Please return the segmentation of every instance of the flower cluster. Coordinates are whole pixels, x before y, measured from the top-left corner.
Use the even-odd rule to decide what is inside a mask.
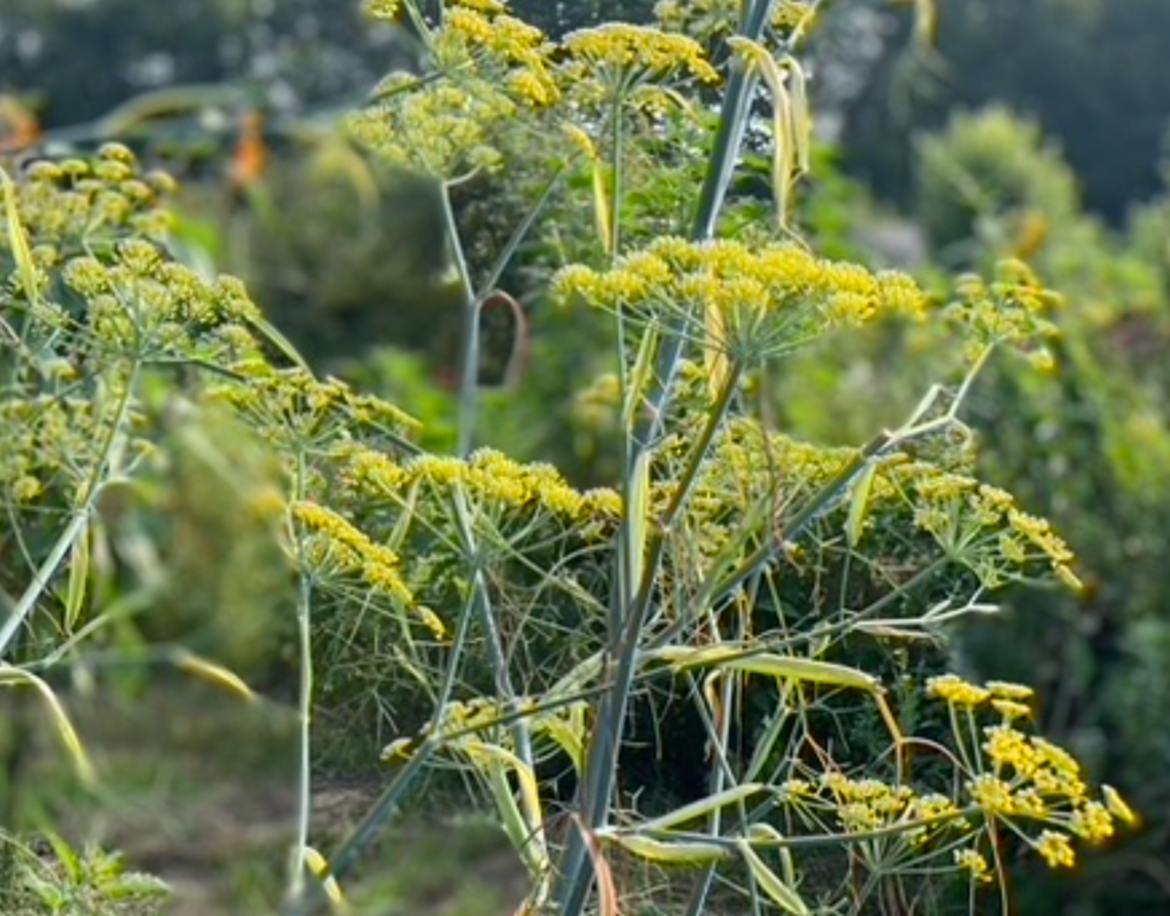
[[[926,462],[903,462],[895,460],[885,471],[888,481],[913,509],[915,526],[932,536],[948,555],[972,569],[987,588],[994,588],[1014,579],[1036,564],[1047,565],[1058,578],[1074,589],[1082,587],[1071,566],[1074,557],[1068,546],[1052,529],[1048,521],[1022,511],[1009,493],[966,475],[946,471]]]
[[[456,8],[447,12],[443,21],[446,38],[455,46],[452,63],[469,58],[475,59],[481,66],[490,65],[505,73],[505,85],[509,95],[520,103],[540,107],[554,104],[562,94],[552,73],[551,57],[554,47],[540,30],[504,12],[503,4],[493,4],[460,2]]]
[[[964,711],[966,715],[953,718],[965,768],[969,770],[964,789],[972,804],[987,820],[1005,824],[1026,841],[1053,867],[1071,867],[1076,859],[1070,839],[1075,836],[1096,844],[1114,835],[1117,820],[1132,826],[1138,818],[1114,788],[1104,786],[1100,800],[1090,797],[1079,762],[1063,748],[1043,738],[1022,732],[1014,723],[1030,714],[1031,689],[1024,685],[995,681],[979,686],[951,674],[929,679],[926,693],[945,701],[953,711]],[[977,736],[973,733],[982,710],[999,713],[1000,722],[983,726]],[[1024,828],[1031,822],[1045,828],[1034,837]]]
[[[97,484],[115,452],[120,463],[135,460],[149,449],[137,439],[149,421],[140,408],[135,382],[141,368],[159,364],[205,366],[228,376],[241,363],[262,357],[253,329],[263,319],[239,280],[224,276],[209,282],[174,260],[154,237],[162,234],[170,220],[161,200],[174,184],[162,173],[142,175],[131,151],[118,144],[106,144],[92,160],[39,161],[31,165],[12,188],[16,219],[7,224],[0,251],[10,248],[19,264],[26,249],[33,281],[13,285],[0,320],[0,330],[20,328],[7,394],[0,404],[6,428],[16,430],[0,450],[0,473],[15,504],[70,505]],[[7,238],[14,229],[22,238]]]
[[[621,22],[571,33],[559,44],[552,42],[538,29],[509,14],[505,3],[491,0],[448,0],[439,24],[424,31],[433,72],[423,76],[395,72],[375,92],[375,102],[350,120],[356,138],[392,159],[447,181],[455,181],[481,170],[496,170],[518,143],[528,151],[535,137],[549,135],[541,114],[560,103],[572,122],[601,103],[620,97],[642,109],[660,110],[678,102],[660,91],[663,86],[689,77],[712,83],[719,77],[693,38]],[[372,11],[381,18],[395,18],[400,12],[400,4],[380,2]]]
[[[754,249],[731,239],[698,244],[673,237],[662,237],[641,250],[621,256],[612,270],[597,271],[579,264],[565,268],[553,279],[553,293],[563,300],[579,298],[599,308],[643,314],[648,321],[661,317],[680,318],[689,325],[686,333],[727,358],[749,363],[787,353],[836,326],[863,323],[884,312],[919,314],[925,299],[910,277],[890,270],[874,274],[855,264],[819,259],[795,244],[771,243]]]
[[[107,261],[85,255],[66,260],[60,272],[65,286],[79,297],[77,321],[84,325],[88,345],[109,353],[134,354],[145,360],[200,357],[224,365],[256,355],[259,346],[249,329],[261,315],[238,279],[222,276],[209,285],[192,270],[167,258],[156,245],[139,237],[118,242]]]
[[[958,281],[956,291],[958,298],[947,306],[946,313],[950,319],[966,329],[970,335],[967,354],[973,358],[988,345],[1007,344],[1026,350],[1039,368],[1049,368],[1053,358],[1043,346],[1044,340],[1057,336],[1058,328],[1045,316],[1064,301],[1059,295],[1045,288],[1027,266],[1018,260],[1006,260],[998,264],[992,281],[988,282],[976,275],[966,275]]]
[[[688,35],[706,43],[723,38],[734,33],[737,27],[742,7],[740,0],[660,0],[654,6],[654,15],[663,28]],[[784,37],[809,24],[813,18],[815,10],[813,4],[796,0],[781,0],[774,5],[770,25]]]
[[[921,535],[917,557],[927,564],[938,556],[972,572],[988,589],[1052,575],[1074,590],[1081,585],[1072,568],[1073,554],[1046,520],[1022,511],[1009,493],[935,464],[896,453],[878,461],[867,487],[863,510],[853,517],[860,549],[867,551],[868,562],[880,563],[887,547],[905,561],[906,531],[917,528]],[[788,536],[785,526],[857,459],[855,449],[827,448],[766,431],[753,419],[736,417],[729,419],[712,444],[710,458],[701,467],[675,531],[676,550],[688,551],[678,562],[691,575],[701,578],[732,542],[742,542],[745,524],[755,525],[761,536]],[[695,418],[681,417],[655,447],[650,512],[660,511],[672,500],[677,476],[698,432]],[[700,401],[697,410],[706,409],[709,399],[702,367],[684,362],[676,379],[674,403]],[[842,499],[828,503],[818,526],[844,525],[857,507]],[[893,546],[884,536],[896,531]]]
[[[317,569],[319,575],[356,573],[369,588],[412,610],[436,639],[445,639],[450,635],[441,618],[432,610],[418,603],[400,574],[400,561],[396,553],[384,545],[375,542],[337,513],[315,503],[305,501],[293,506],[293,516],[302,525],[306,535],[302,543],[308,562]]]
[[[449,494],[458,488],[485,516],[497,519],[519,513],[529,521],[541,518],[555,520],[561,527],[574,527],[585,540],[608,537],[621,513],[620,499],[613,490],[599,489],[581,492],[570,486],[553,466],[548,464],[522,464],[493,449],[479,449],[465,460],[446,456],[426,454],[399,463],[384,453],[360,446],[353,446],[343,450],[343,481],[355,496],[381,502],[406,503],[421,486]]]
[[[164,172],[142,172],[132,152],[120,143],[109,143],[102,146],[93,160],[76,158],[59,161],[41,160],[30,165],[18,186],[18,212],[36,259],[46,268],[84,250],[101,251],[118,238],[137,237],[161,238],[170,227],[171,215],[161,204],[174,187],[174,180]],[[0,227],[0,248],[9,246]]]
[[[516,114],[516,103],[492,83],[467,76],[458,83],[426,80],[399,72],[386,79],[379,88],[379,100],[348,120],[351,133],[360,142],[374,149],[392,161],[406,165],[446,181],[458,181],[480,170],[494,170],[504,159],[493,136],[493,125],[506,122]]]
[[[424,76],[401,72],[392,73],[374,92],[375,102],[349,120],[352,133],[360,141],[393,160],[451,183],[482,170],[493,171],[502,165],[510,131],[522,124],[524,115],[554,104],[561,95],[552,60],[554,48],[540,30],[508,14],[504,3],[458,0],[448,3],[440,25],[424,35],[435,72]],[[382,4],[374,12],[382,18],[393,18],[398,6]]]
[[[398,408],[375,396],[356,393],[347,383],[335,378],[318,379],[302,368],[278,369],[263,360],[239,368],[245,373],[243,379],[218,385],[213,392],[231,405],[265,438],[279,447],[301,453],[311,449],[324,449],[360,431],[367,436],[392,438],[416,430],[419,422]]]
[[[946,839],[948,847],[971,832],[972,825],[966,814],[951,797],[935,792],[921,792],[908,784],[894,784],[870,777],[854,778],[834,768],[813,781],[798,778],[787,780],[779,786],[781,802],[821,829],[837,830],[853,834],[896,829],[916,848],[924,849],[937,840]]]
[[[593,28],[576,31],[564,36],[563,47],[575,65],[568,70],[571,77],[580,78],[593,77],[613,92],[628,91],[641,83],[663,81],[683,73],[708,84],[718,82],[718,74],[708,61],[701,47],[695,40],[684,35],[644,26],[615,22]]]
[[[10,505],[24,505],[39,501],[47,490],[63,489],[65,505],[74,501],[73,487],[79,483],[77,469],[88,469],[98,460],[102,438],[102,423],[91,402],[81,398],[46,394],[38,396],[0,401],[0,426],[5,432],[0,439],[0,481],[6,490],[5,502]]]
[[[922,790],[904,782],[889,783],[875,778],[853,777],[833,767],[816,778],[791,778],[777,787],[779,802],[816,830],[895,838],[893,842],[904,842],[926,861],[946,855],[956,869],[979,883],[995,879],[984,848],[996,855],[995,829],[1006,829],[1023,840],[1052,867],[1070,867],[1075,861],[1073,838],[1096,844],[1114,835],[1117,823],[1136,824],[1136,816],[1114,788],[1103,786],[1099,800],[1091,796],[1078,763],[1068,752],[1047,740],[1023,732],[1013,725],[1033,691],[1024,685],[995,681],[980,686],[950,674],[928,680],[926,694],[944,700],[951,708],[957,754],[953,759],[963,788],[948,795]],[[983,712],[1000,712],[999,723],[978,727]]]

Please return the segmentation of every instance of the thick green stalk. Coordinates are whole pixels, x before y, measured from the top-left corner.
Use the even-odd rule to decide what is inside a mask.
[[[717,219],[732,177],[750,112],[752,94],[758,79],[739,57],[732,57],[731,74],[724,98],[712,153],[701,189],[691,235],[695,241],[706,241],[714,236]],[[739,33],[750,40],[758,40],[770,15],[773,3],[769,0],[748,0],[744,4]]]
[[[615,589],[615,630],[605,677],[613,686],[600,703],[594,732],[591,737],[582,798],[586,827],[595,828],[605,822],[611,800],[630,690],[634,678],[637,643],[650,603],[664,544],[665,532],[659,531],[643,569],[643,580],[632,602],[627,588]],[[720,208],[730,182],[747,121],[755,77],[737,61],[723,102],[718,131],[708,164],[691,238],[703,242],[712,237]],[[647,420],[631,433],[627,445],[626,479],[628,483],[643,454],[660,434],[670,392],[685,345],[684,335],[675,331],[660,344],[655,362],[657,386],[648,396]],[[564,856],[556,892],[561,916],[580,916],[592,881],[586,873],[587,852],[583,834],[573,831]],[[774,0],[745,0],[740,32],[746,37],[758,40],[771,11]],[[619,540],[618,570],[631,570],[638,566],[628,552],[638,546],[626,535]],[[723,415],[712,412],[706,442],[693,454],[691,472],[696,471]],[[676,512],[689,482],[680,480],[672,511]],[[730,384],[723,392],[729,405],[733,388]],[[622,531],[629,534],[628,517]],[[631,511],[627,500],[625,512]]]
[[[599,704],[599,713],[590,736],[581,802],[585,827],[594,830],[605,825],[610,810],[616,778],[618,759],[630,696],[636,673],[640,640],[653,603],[654,590],[667,536],[696,480],[702,463],[716,434],[728,413],[742,373],[742,364],[734,363],[731,368],[708,415],[704,428],[691,453],[671,500],[647,545],[642,577],[632,598],[622,595],[618,630],[614,633],[606,664],[606,679],[612,685]],[[561,872],[561,882],[558,892],[561,916],[578,916],[584,905],[592,879],[585,871],[586,852],[583,838],[578,830],[571,834]],[[632,539],[625,537],[622,542],[628,550]]]

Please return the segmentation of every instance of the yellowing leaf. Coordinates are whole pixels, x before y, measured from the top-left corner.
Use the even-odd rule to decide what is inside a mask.
[[[853,492],[845,528],[848,546],[854,548],[858,545],[864,531],[864,524],[877,468],[876,463],[870,462],[858,476],[853,486]]]
[[[632,431],[637,412],[649,383],[653,369],[659,336],[657,326],[651,324],[643,335],[635,361],[629,378],[622,415],[623,428]]]
[[[249,702],[255,701],[258,697],[241,678],[223,666],[184,650],[178,650],[173,657],[177,667],[216,686],[223,688]]]
[[[642,578],[645,560],[645,553],[648,536],[650,507],[650,450],[643,450],[638,454],[631,477],[628,513],[628,541],[630,582],[629,586],[632,593],[636,591]]]
[[[872,676],[858,669],[830,662],[766,653],[750,653],[742,646],[722,645],[706,647],[667,647],[654,653],[652,657],[664,659],[680,670],[700,666],[717,667],[785,679],[865,690],[871,693],[881,692],[880,682]]]
[[[36,690],[48,707],[52,718],[64,745],[72,758],[76,771],[84,783],[91,785],[97,783],[96,774],[80,740],[65,711],[53,691],[45,681],[34,675],[21,669],[8,665],[0,665],[0,684],[19,685],[29,686]]]
[[[73,541],[65,599],[65,629],[67,633],[72,633],[80,617],[86,594],[90,570],[90,533],[86,526]]]
[[[609,192],[604,165],[599,161],[592,164],[592,178],[597,232],[604,252],[612,255],[614,251],[614,238],[612,218],[612,211],[609,200]]]
[[[798,916],[810,916],[810,911],[796,890],[780,879],[765,863],[746,841],[739,841],[738,846],[740,853],[757,884],[771,900],[786,912]]]
[[[531,767],[509,750],[498,745],[475,741],[462,741],[457,747],[486,771],[503,825],[513,844],[535,876],[543,875],[548,865],[548,857],[544,842],[541,805],[537,781]],[[518,805],[506,777],[506,770],[510,770],[517,775],[522,803]]]
[[[38,274],[29,247],[28,238],[18,213],[15,186],[5,169],[0,168],[0,184],[2,184],[6,217],[6,228],[19,279],[26,298],[30,304],[38,303],[40,296]]]
[[[604,839],[619,846],[639,858],[665,865],[681,865],[690,866],[701,865],[728,858],[729,852],[727,848],[718,844],[693,841],[668,842],[633,833],[608,834]]]
[[[304,861],[314,876],[321,880],[323,890],[333,906],[335,912],[348,912],[348,906],[338,883],[331,873],[328,863],[322,854],[313,847],[304,846]]]

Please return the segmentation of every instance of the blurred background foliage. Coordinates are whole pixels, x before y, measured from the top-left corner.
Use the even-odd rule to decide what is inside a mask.
[[[999,257],[1021,257],[1067,299],[1051,354],[1002,361],[979,382],[971,417],[981,474],[1012,489],[1030,510],[1049,517],[1079,553],[1083,595],[1031,590],[1004,595],[1000,618],[965,635],[956,649],[965,664],[986,676],[1027,680],[1042,688],[1044,729],[1118,783],[1148,820],[1140,836],[1093,858],[1071,882],[1034,874],[1014,886],[1020,913],[1113,914],[1162,912],[1170,898],[1170,727],[1170,598],[1162,578],[1170,544],[1170,166],[1164,157],[1170,117],[1170,2],[1159,0],[939,0],[936,38],[929,50],[909,43],[907,18],[886,0],[844,0],[832,5],[810,48],[822,141],[812,179],[800,190],[800,232],[820,252],[915,270],[927,284],[943,270],[986,269]],[[116,130],[151,160],[177,166],[187,185],[175,244],[187,260],[240,274],[273,320],[313,362],[397,402],[426,422],[425,447],[450,448],[460,304],[433,185],[370,158],[346,138],[339,121],[389,68],[411,65],[409,40],[363,21],[356,5],[296,0],[193,0],[176,6],[121,0],[0,0],[0,146],[15,154],[32,143],[88,148]],[[489,314],[484,366],[486,440],[516,456],[552,459],[579,485],[613,482],[618,457],[608,452],[616,394],[602,318],[551,306],[541,294],[551,268],[590,250],[579,221],[556,218],[587,198],[587,175],[570,175],[500,285],[523,311]],[[926,386],[952,372],[956,341],[937,328],[890,322],[868,334],[834,339],[757,382],[757,395],[781,428],[826,444],[855,444],[905,417]],[[215,418],[175,431],[178,458],[156,491],[173,521],[148,539],[173,558],[215,555],[218,533],[239,526],[208,499],[207,454],[219,454],[260,486],[272,471],[244,440]],[[476,240],[497,251],[548,177],[536,155],[529,170],[479,178],[458,189],[454,200],[476,270]],[[279,583],[263,579],[266,557],[235,552],[221,555],[219,578],[183,578],[180,622],[214,641],[216,627],[246,621],[220,593],[228,581],[238,601],[281,600]],[[516,1],[517,14],[554,33],[610,18],[647,19],[650,0]],[[747,157],[727,228],[747,234],[768,213],[767,164]],[[636,187],[675,206],[683,223],[696,178],[658,163]],[[243,531],[233,542],[258,547],[262,540]]]

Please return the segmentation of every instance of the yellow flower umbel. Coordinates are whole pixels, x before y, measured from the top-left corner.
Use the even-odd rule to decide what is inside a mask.
[[[1112,787],[1102,787],[1102,802],[1091,797],[1079,762],[1063,748],[1041,737],[1025,733],[1014,723],[1031,712],[1025,702],[1033,693],[1026,685],[993,681],[984,686],[973,685],[952,674],[928,680],[928,694],[944,700],[951,706],[954,735],[965,768],[971,771],[965,785],[971,804],[980,810],[990,830],[999,823],[1025,839],[1052,867],[1071,867],[1075,860],[1072,836],[1096,844],[1114,835],[1116,819],[1132,825],[1137,818]],[[1000,711],[1003,721],[978,728],[979,710]],[[1030,832],[1037,826],[1044,827],[1037,836]],[[965,711],[963,716],[955,716],[956,709]]]
[[[952,674],[929,678],[927,684],[927,692],[929,696],[936,696],[951,704],[958,706],[973,707],[978,706],[991,697],[991,690],[971,684]]]
[[[1079,590],[1081,585],[1071,566],[1074,557],[1067,545],[1052,529],[1046,520],[1023,512],[1009,493],[983,483],[971,476],[942,470],[929,462],[902,462],[889,467],[889,479],[913,510],[915,526],[930,535],[950,558],[971,570],[988,589],[995,589],[1013,581],[1026,581],[1043,571],[1050,571],[1067,586]],[[1001,699],[1011,700],[1018,698],[999,692]]]
[[[1017,260],[1006,260],[997,264],[994,278],[990,283],[975,275],[961,277],[956,286],[957,299],[947,306],[946,313],[949,319],[963,327],[971,335],[967,355],[974,360],[984,347],[1006,344],[1024,349],[1039,367],[1045,368],[1052,356],[1041,346],[1045,340],[1057,335],[1057,328],[1046,316],[1063,302],[1059,294],[1045,288],[1025,264]]]
[[[703,82],[713,83],[718,81],[718,74],[707,60],[700,45],[689,37],[648,27],[616,22],[571,33],[564,38],[563,47],[573,61],[581,65],[581,76],[591,75],[613,91],[626,91],[643,82],[660,80],[681,74],[687,74]]]
[[[512,136],[527,116],[558,101],[561,93],[551,60],[555,46],[536,28],[506,13],[506,6],[494,0],[448,2],[440,24],[432,26],[416,15],[432,71],[423,76],[402,72],[393,73],[375,90],[373,103],[349,121],[354,137],[392,160],[449,182],[461,181],[482,170],[492,171],[502,167]]]
[[[432,490],[431,496],[442,496],[438,503],[443,506],[457,490],[479,510],[477,514],[496,526],[509,526],[512,519],[527,530],[536,522],[548,523],[561,533],[572,531],[583,538],[599,524],[607,530],[620,513],[620,500],[615,492],[601,489],[583,493],[570,486],[552,465],[539,463],[522,464],[493,449],[479,449],[465,460],[441,455],[420,455],[400,464],[383,454],[357,445],[342,450],[340,457],[344,460],[343,483],[358,499],[406,506],[421,487]]]
[[[413,595],[400,574],[400,562],[396,553],[384,545],[378,544],[336,512],[312,502],[301,502],[293,507],[293,515],[302,527],[304,539],[303,547],[307,559],[325,576],[331,573],[356,574],[374,591],[386,595],[396,603],[412,610],[437,639],[446,639],[449,634],[443,620],[430,609],[416,602]]]
[[[663,28],[688,35],[709,45],[735,32],[742,7],[742,0],[661,0],[654,6],[654,15]],[[798,0],[779,0],[772,9],[771,26],[783,38],[787,38],[796,30],[807,27],[814,15],[816,5]]]
[[[597,271],[578,265],[563,269],[553,280],[553,291],[563,299],[579,298],[596,307],[644,317],[648,321],[665,318],[672,324],[681,319],[684,334],[700,342],[707,352],[748,365],[793,351],[836,326],[861,324],[886,311],[918,313],[924,298],[910,277],[894,272],[872,273],[854,264],[822,260],[793,244],[775,243],[754,248],[730,239],[698,244],[673,237],[662,237],[641,250],[620,257],[612,270]]]
[[[961,870],[969,873],[972,881],[985,882],[991,882],[994,878],[984,854],[972,849],[958,849],[953,852],[955,863]]]

